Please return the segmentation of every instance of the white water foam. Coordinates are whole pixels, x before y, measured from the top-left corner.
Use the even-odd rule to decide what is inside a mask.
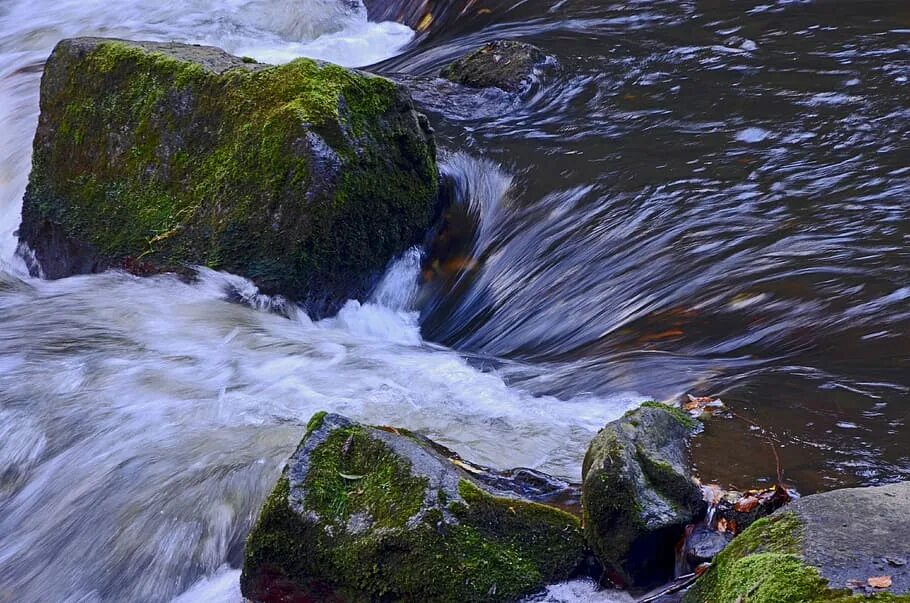
[[[203,593],[198,600],[233,601],[222,566],[239,563],[239,551],[256,512],[313,413],[326,408],[372,424],[395,424],[420,431],[477,462],[501,467],[530,466],[577,480],[583,449],[599,427],[642,401],[637,396],[556,398],[512,387],[506,381],[510,363],[499,361],[497,370],[479,370],[456,352],[422,342],[410,305],[419,263],[413,250],[394,265],[371,301],[349,305],[339,317],[313,323],[299,310],[286,316],[227,301],[241,290],[252,305],[266,309],[274,304],[238,277],[205,271],[195,286],[170,277],[139,278],[116,272],[51,281],[19,280],[9,276],[0,281],[0,316],[4,316],[0,341],[1,464],[5,479],[0,495],[0,567],[6,586],[22,600],[76,599],[165,601],[181,594]]]
[[[238,601],[237,572],[243,541],[256,513],[312,413],[325,408],[370,423],[398,424],[424,433],[477,462],[498,466],[530,466],[577,479],[582,452],[595,430],[641,401],[638,396],[555,398],[508,385],[509,362],[496,362],[497,370],[479,370],[458,353],[423,342],[413,305],[421,257],[414,249],[394,264],[370,300],[350,303],[334,318],[316,322],[283,300],[262,295],[246,279],[202,269],[198,283],[190,285],[168,276],[142,279],[115,272],[49,282],[26,278],[12,261],[36,118],[38,84],[43,61],[59,38],[85,35],[207,43],[276,63],[305,54],[357,66],[395,54],[414,34],[402,25],[367,23],[362,7],[332,0],[159,0],[54,0],[9,0],[0,6],[0,201],[0,569],[4,591],[19,600],[141,601]],[[508,186],[487,186],[483,168],[468,175],[477,190],[501,196]],[[508,183],[499,172],[494,182]]]

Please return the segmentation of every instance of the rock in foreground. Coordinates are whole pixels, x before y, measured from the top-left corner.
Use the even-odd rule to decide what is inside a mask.
[[[306,59],[279,66],[262,65],[210,47],[84,38],[60,42],[47,62],[41,86],[41,114],[34,145],[33,167],[24,201],[20,239],[31,248],[45,277],[55,278],[119,267],[139,273],[166,271],[186,272],[191,265],[204,265],[249,277],[265,292],[312,302],[317,314],[334,309],[347,298],[362,295],[390,259],[421,238],[434,216],[438,178],[432,134],[405,89],[386,79]]]
[[[602,429],[591,443],[583,464],[583,498],[585,533],[589,544],[613,578],[630,586],[650,586],[664,582],[673,576],[675,546],[683,536],[686,525],[693,522],[705,507],[700,488],[689,476],[687,441],[695,422],[677,409],[651,401]]]
[[[863,601],[870,594],[875,601],[910,601],[910,481],[888,486],[839,490],[806,497],[788,505],[770,517],[760,519],[738,536],[716,558],[711,568],[686,595],[686,603],[722,602],[817,603],[833,601]]]
[[[512,601],[540,590],[546,583],[567,579],[583,558],[584,546],[578,519],[555,508],[523,500],[478,481],[423,440],[408,433],[359,425],[337,415],[320,413],[311,420],[308,432],[286,467],[248,539],[241,582],[243,596],[256,601],[311,600]]]
[[[508,92],[518,92],[527,85],[535,69],[548,60],[544,52],[532,45],[514,40],[499,40],[487,44],[448,65],[441,73],[442,77],[456,83],[475,88],[497,87]]]

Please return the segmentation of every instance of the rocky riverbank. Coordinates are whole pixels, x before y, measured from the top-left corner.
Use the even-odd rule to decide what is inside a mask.
[[[315,315],[331,312],[345,299],[364,295],[377,272],[398,253],[424,236],[438,210],[438,172],[432,133],[404,87],[389,80],[306,59],[275,68],[206,47],[81,38],[60,43],[48,63],[42,87],[42,111],[20,237],[34,254],[33,272],[54,278],[117,267],[142,275],[169,270],[186,275],[197,264],[246,275],[263,290],[307,303]],[[710,522],[690,533],[709,507],[690,471],[687,444],[697,424],[677,409],[652,401],[605,426],[591,444],[583,466],[580,506],[567,508],[530,492],[515,479],[532,471],[484,472],[406,429],[361,425],[337,415],[316,415],[261,513],[247,543],[242,588],[251,600],[516,600],[539,592],[546,584],[583,574],[628,588],[646,589],[679,573],[680,551],[702,572],[682,601],[829,601],[865,597],[883,601],[910,601],[907,484],[839,491],[807,497],[759,520],[754,506],[734,504],[729,517],[747,528],[735,537]],[[508,94],[519,92],[543,57],[539,50],[516,44],[492,44],[442,71],[461,86],[495,86]]]
[[[706,504],[698,483],[689,474],[687,444],[696,423],[674,407],[651,401],[606,426],[593,441],[586,457],[580,505],[554,506],[553,497],[526,489],[515,472],[495,472],[477,467],[428,440],[403,429],[363,426],[337,415],[317,413],[264,508],[248,540],[242,583],[244,595],[253,601],[326,600],[515,601],[540,592],[546,584],[583,575],[640,593],[680,572],[681,550],[693,557],[685,571],[697,571],[669,593],[645,598],[649,601],[700,603],[768,602],[791,603],[857,600],[910,601],[910,550],[902,535],[910,534],[910,484],[836,491],[804,497],[753,523],[739,534],[702,527],[700,539],[694,539],[692,527],[705,519]],[[538,483],[553,483],[538,475]]]

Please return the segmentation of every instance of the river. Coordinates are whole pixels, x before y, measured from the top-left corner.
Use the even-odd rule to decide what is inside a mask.
[[[803,493],[910,478],[910,6],[901,0],[752,0],[429,2],[415,20],[412,2],[384,3],[381,18],[403,15],[405,23],[371,22],[364,7],[339,0],[6,0],[0,7],[0,334],[0,601],[238,601],[237,576],[245,534],[312,413],[326,408],[360,420],[417,429],[475,461],[500,467],[527,466],[577,480],[586,444],[600,426],[647,399],[673,400],[686,393],[719,395],[740,418],[710,422],[694,446],[696,466],[705,478],[743,488],[775,479],[776,467],[767,439],[776,443],[785,479]],[[143,279],[116,272],[47,282],[27,277],[14,237],[28,172],[42,63],[57,40],[79,34],[205,43],[274,63],[311,55],[400,77],[430,77],[449,61],[493,38],[520,38],[538,45],[556,58],[521,99],[486,92],[449,99],[418,93],[437,132],[443,169],[455,184],[454,239],[432,266],[420,266],[428,250],[412,250],[393,263],[369,301],[351,302],[334,318],[313,322],[302,310],[263,296],[239,277],[204,270],[194,285],[166,276]],[[552,601],[593,600],[589,583],[554,587]]]

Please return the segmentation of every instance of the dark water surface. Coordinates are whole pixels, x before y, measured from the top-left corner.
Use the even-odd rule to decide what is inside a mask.
[[[910,61],[910,5],[902,1],[737,2],[721,1],[443,2],[422,10],[406,4],[369,8],[384,15],[430,25],[410,50],[380,66],[381,72],[430,76],[458,55],[499,37],[534,42],[558,60],[558,70],[545,70],[532,91],[521,102],[486,94],[481,102],[436,99],[428,108],[443,145],[485,158],[513,177],[502,199],[474,183],[467,213],[482,223],[475,235],[429,282],[422,311],[423,335],[470,353],[553,365],[545,378],[512,376],[518,386],[559,396],[630,390],[670,399],[684,393],[720,395],[740,418],[710,423],[695,450],[703,476],[742,487],[776,474],[767,436],[778,442],[785,478],[803,492],[910,478]]]

